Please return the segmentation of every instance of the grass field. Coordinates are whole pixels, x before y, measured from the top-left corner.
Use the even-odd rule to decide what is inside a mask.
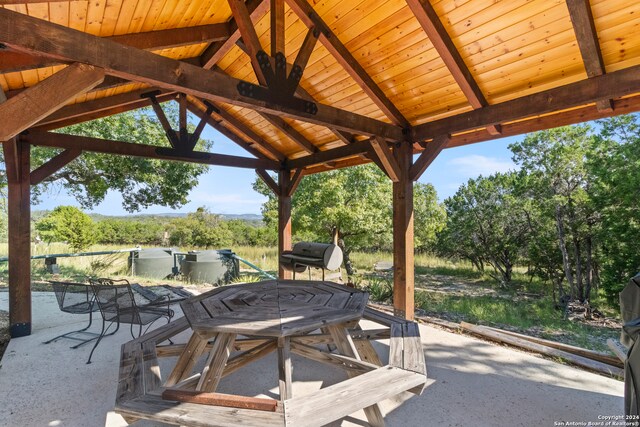
[[[562,312],[553,307],[548,287],[543,283],[531,280],[520,271],[516,272],[514,283],[507,289],[500,288],[493,279],[473,269],[469,263],[451,261],[424,254],[416,254],[416,306],[429,315],[456,321],[464,321],[506,328],[595,350],[606,351],[606,338],[619,336],[619,329],[614,327],[566,320]],[[130,272],[127,266],[128,252],[110,255],[58,258],[62,278],[83,281],[89,276],[128,277]],[[373,301],[392,303],[392,281],[389,275],[373,273],[373,265],[379,261],[392,261],[392,254],[387,252],[353,252],[351,258],[357,274],[351,279],[356,285],[369,291]],[[273,247],[234,247],[234,252],[240,257],[275,275],[277,267],[277,249]],[[43,260],[33,260],[32,265],[33,290],[50,290],[45,281],[52,277],[45,270]],[[68,253],[69,249],[64,243],[32,245],[32,255]],[[596,297],[593,303],[608,316],[617,318],[617,313]],[[178,285],[183,283],[179,280],[158,280],[135,278],[142,284],[170,283]],[[122,246],[99,245],[89,248],[86,252],[124,249]],[[7,285],[7,262],[0,264],[0,287]],[[0,244],[0,256],[6,256],[7,244]],[[314,269],[313,278],[320,278],[320,273]],[[298,277],[306,280],[307,272]],[[241,264],[241,269],[249,268]]]

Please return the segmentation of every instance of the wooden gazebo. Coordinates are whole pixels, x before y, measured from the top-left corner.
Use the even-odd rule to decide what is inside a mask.
[[[30,188],[86,151],[157,158],[255,169],[279,197],[279,250],[291,247],[291,198],[302,176],[373,161],[393,180],[394,272],[394,298],[397,315],[413,318],[413,185],[442,149],[640,110],[640,5],[637,0],[361,0],[353,1],[335,0],[50,0],[0,0],[0,131],[9,186],[9,274],[11,335],[17,337],[31,334],[30,259]],[[53,133],[57,128],[171,100],[180,102],[183,124],[188,109],[248,151],[250,158],[195,152],[185,129],[173,131],[166,122],[167,146],[162,148]],[[59,147],[64,151],[34,171],[30,167],[30,145]],[[266,171],[277,171],[277,183]]]

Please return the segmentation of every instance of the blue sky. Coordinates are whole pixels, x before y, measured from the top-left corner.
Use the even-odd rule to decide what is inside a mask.
[[[525,136],[507,138],[444,150],[421,177],[420,182],[429,182],[434,185],[441,201],[454,194],[458,187],[469,179],[498,172],[503,172],[514,168],[508,144]],[[251,189],[256,173],[251,169],[245,169],[222,167],[211,167],[208,173],[200,177],[200,184],[189,193],[190,202],[179,209],[173,211],[164,206],[153,206],[138,213],[192,212],[202,206],[209,208],[211,212],[227,214],[260,214],[260,209],[265,198]],[[252,156],[212,128],[207,127],[203,133],[203,137],[214,141],[213,152],[250,157]],[[32,207],[36,210],[51,209],[59,205],[77,205],[74,198],[69,195],[62,189],[58,189],[42,196],[42,203]],[[91,212],[107,215],[125,215],[129,214],[122,208],[122,199],[118,193],[111,192],[104,202],[94,208]]]

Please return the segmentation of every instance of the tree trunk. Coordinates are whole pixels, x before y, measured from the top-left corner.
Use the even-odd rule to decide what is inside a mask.
[[[586,272],[585,289],[585,294],[584,296],[586,301],[590,301],[590,296],[592,285],[593,266],[592,259],[592,240],[590,232],[589,233],[585,240],[586,252],[586,264],[585,268]]]
[[[350,277],[354,275],[355,271],[354,271],[352,263],[350,259],[350,249],[346,248],[343,237],[340,234],[338,226],[332,229],[332,238],[335,243],[339,246],[343,253],[343,261],[347,275]]]
[[[562,211],[562,207],[558,205],[555,208],[556,223],[558,234],[559,246],[561,251],[563,263],[563,268],[565,276],[570,287],[572,299],[575,295],[575,286],[571,269],[566,243]]]

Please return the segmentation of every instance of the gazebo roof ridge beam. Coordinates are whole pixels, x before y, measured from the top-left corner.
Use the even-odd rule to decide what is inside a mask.
[[[501,122],[505,123],[538,115],[585,105],[601,99],[612,99],[640,92],[640,66],[636,65],[628,68],[528,95],[468,112],[415,126],[413,130],[413,140],[422,141],[444,133],[453,134],[477,129]]]
[[[364,135],[378,135],[393,141],[404,139],[403,129],[393,125],[361,115],[322,104],[318,104],[315,114],[277,103],[258,100],[238,94],[237,87],[241,80],[208,71],[193,65],[157,55],[146,51],[129,47],[82,32],[5,9],[0,9],[0,42],[20,49],[39,52],[54,58],[86,63],[103,68],[109,74],[167,89],[181,92],[214,101],[220,101],[306,122],[318,124]],[[53,38],[58,43],[50,43]]]
[[[410,123],[368,74],[346,47],[331,30],[313,8],[306,0],[286,0],[289,6],[304,23],[310,28],[316,28],[320,33],[320,40],[326,48],[371,99],[393,123],[404,128],[410,127]]]
[[[429,0],[405,0],[441,58],[449,70],[451,74],[473,108],[478,109],[489,105],[485,97],[464,61]],[[497,135],[501,134],[500,125],[495,124],[487,127],[489,133]]]
[[[575,34],[588,78],[599,76],[606,73],[604,64],[589,0],[566,0],[567,5]],[[603,99],[595,101],[599,110],[611,110],[613,107],[611,99]]]

